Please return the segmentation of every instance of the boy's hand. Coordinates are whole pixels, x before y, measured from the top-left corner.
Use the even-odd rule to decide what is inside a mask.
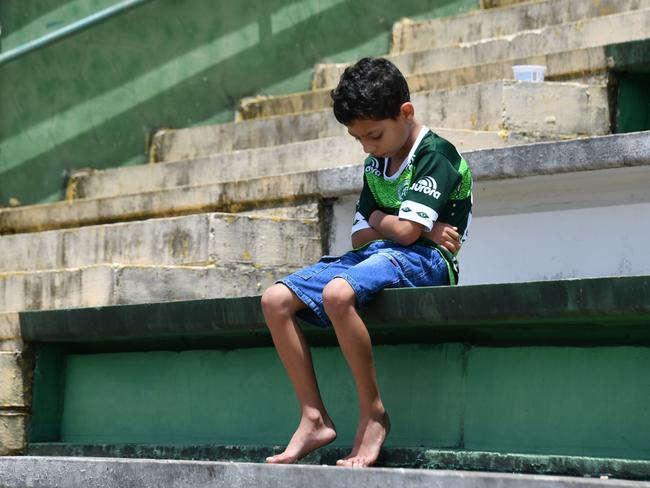
[[[431,231],[423,233],[423,237],[424,237],[445,248],[454,254],[457,254],[461,247],[460,237],[457,231],[458,228],[442,222],[435,222]]]

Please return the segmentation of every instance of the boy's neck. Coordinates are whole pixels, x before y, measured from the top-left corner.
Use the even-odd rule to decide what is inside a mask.
[[[390,174],[393,174],[398,171],[402,164],[409,154],[417,139],[422,128],[422,125],[414,119],[407,139],[405,143],[398,153],[391,157],[390,161],[389,170]]]

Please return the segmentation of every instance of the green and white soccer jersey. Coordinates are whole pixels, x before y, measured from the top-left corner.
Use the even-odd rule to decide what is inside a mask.
[[[467,232],[471,218],[472,196],[472,174],[466,162],[451,143],[423,127],[409,154],[397,172],[390,176],[386,176],[390,161],[386,158],[367,157],[364,166],[364,184],[357,206],[352,232],[369,227],[368,220],[374,210],[379,209],[389,214],[421,224],[425,231],[430,231],[435,221],[442,221],[457,227],[464,241],[467,237]],[[455,257],[445,249],[439,247],[453,270],[454,282],[457,275],[457,269]],[[421,238],[422,243],[435,246],[434,242]]]

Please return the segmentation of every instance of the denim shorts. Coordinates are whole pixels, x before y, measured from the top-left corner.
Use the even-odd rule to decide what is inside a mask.
[[[341,278],[347,281],[354,290],[357,300],[356,307],[363,307],[380,291],[385,288],[415,287],[445,285],[449,285],[449,274],[446,261],[437,249],[419,244],[408,246],[402,246],[390,241],[374,241],[363,249],[350,251],[341,256],[324,256],[318,263],[304,268],[278,281],[286,286],[304,302],[307,308],[299,311],[297,316],[309,323],[321,327],[330,327],[331,323],[324,309],[322,296],[324,287],[335,278]]]

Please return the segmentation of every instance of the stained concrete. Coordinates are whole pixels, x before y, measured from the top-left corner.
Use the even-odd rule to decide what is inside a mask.
[[[413,99],[420,122],[432,127],[485,131],[498,131],[521,132],[548,138],[570,137],[580,134],[590,135],[605,134],[609,129],[608,98],[604,86],[592,85],[545,83],[537,85],[502,81],[495,81],[471,85],[449,90],[440,90],[413,94]],[[160,132],[154,138],[153,147],[155,161],[167,161],[192,158],[235,149],[270,146],[326,137],[346,135],[346,128],[336,121],[330,109],[318,111],[249,120],[236,123]],[[449,138],[452,142],[470,140],[471,134],[441,131],[443,136]],[[520,102],[527,110],[522,116]],[[574,111],[579,109],[581,116]],[[243,132],[245,137],[237,136]]]
[[[0,236],[0,272],[32,271],[82,267],[97,264],[150,265],[224,265],[242,263],[263,266],[296,266],[316,259],[321,255],[320,228],[317,221],[243,216],[213,213],[103,225],[93,225],[72,229]],[[133,199],[127,198],[122,202],[127,206],[133,204]],[[75,208],[64,204],[63,208],[69,211]],[[45,212],[41,216],[46,217],[53,215]],[[114,215],[115,220],[121,216],[119,212]],[[167,201],[173,205],[174,199]]]
[[[35,488],[99,487],[104,488],[188,487],[197,488],[235,487],[268,488],[282,486],[287,488],[320,487],[391,487],[412,488],[427,486],[443,486],[449,488],[511,488],[544,488],[573,487],[578,488],[633,487],[650,486],[645,482],[506,474],[378,468],[360,469],[295,465],[273,466],[258,464],[187,461],[128,460],[105,458],[5,457],[0,460],[0,483],[7,488],[29,486]]]
[[[278,146],[233,151],[189,159],[163,163],[124,167],[99,171],[80,170],[74,173],[69,184],[70,196],[76,198],[99,198],[153,191],[178,186],[190,186],[216,182],[242,180],[266,176],[333,167],[362,162],[366,156],[358,142],[347,135],[297,142]],[[505,138],[494,132],[441,129],[433,129],[443,137],[451,139],[460,151],[465,151],[486,148],[501,147],[519,142],[516,138]],[[187,152],[201,154],[206,148],[197,145]]]
[[[358,163],[357,164],[321,170],[256,178],[248,180],[171,189],[150,194],[77,201],[73,204],[62,202],[49,205],[11,209],[0,213],[0,220],[4,218],[5,229],[20,229],[26,225],[78,225],[78,215],[85,213],[89,222],[112,221],[129,216],[124,207],[134,209],[140,202],[143,207],[137,211],[144,216],[153,216],[194,209],[208,201],[218,202],[222,209],[251,209],[263,206],[281,206],[304,199],[330,197],[359,193],[362,181]],[[580,139],[572,141],[539,143],[464,153],[473,170],[475,180],[493,180],[522,177],[647,165],[650,151],[647,132]],[[153,208],[149,203],[153,194],[157,205]],[[100,208],[102,213],[91,213]],[[223,217],[237,221],[236,217]],[[0,243],[9,237],[0,238]]]
[[[20,453],[24,451],[26,443],[26,428],[28,421],[28,415],[23,412],[0,411],[0,456]]]
[[[394,24],[392,34],[390,53],[417,51],[422,45],[432,48],[476,41],[483,39],[509,35],[522,31],[542,28],[552,25],[569,23],[605,15],[610,15],[627,11],[650,7],[650,0],[600,0],[596,3],[592,0],[546,0],[548,1],[527,2],[521,5],[514,5],[510,8],[488,11],[475,11],[457,16],[421,21],[403,20]]]
[[[435,469],[527,474],[570,476],[605,477],[632,480],[650,480],[650,461],[613,458],[600,458],[576,456],[538,455],[476,451],[417,448],[394,448],[383,446],[376,467]],[[27,454],[33,456],[115,457],[121,458],[158,459],[244,462],[261,463],[269,456],[281,452],[284,446],[259,446],[189,445],[95,444],[30,443]],[[349,447],[328,445],[313,452],[301,460],[300,464],[319,465],[331,465],[349,453]]]
[[[2,351],[0,354],[0,412],[8,408],[22,408],[28,406],[30,400],[25,397],[25,388],[27,384],[25,373],[23,366],[22,353],[19,351]]]
[[[119,304],[145,303],[180,300],[257,295],[279,278],[296,270],[296,267],[283,266],[271,267],[258,267],[248,264],[233,264],[226,266],[139,266],[97,265],[74,269],[15,273],[8,273],[0,276],[0,312],[14,312],[26,310],[60,309],[101,306]]]
[[[484,39],[457,45],[397,54],[386,56],[405,74],[429,72],[489,63],[507,59],[516,59],[551,53],[583,49],[645,39],[649,37],[650,8],[634,11],[541,28],[492,39]],[[314,88],[335,87],[346,64],[338,64],[330,65],[317,65],[313,84]]]
[[[589,48],[557,53],[545,54],[523,58],[502,60],[495,62],[444,70],[406,75],[411,93],[432,90],[454,89],[464,85],[503,79],[513,79],[512,65],[547,65],[546,80],[567,79],[602,73],[613,66],[613,60],[607,56],[606,47]],[[249,119],[295,113],[310,110],[324,109],[331,106],[330,87],[275,97],[259,97],[241,102],[239,110],[241,119]]]

